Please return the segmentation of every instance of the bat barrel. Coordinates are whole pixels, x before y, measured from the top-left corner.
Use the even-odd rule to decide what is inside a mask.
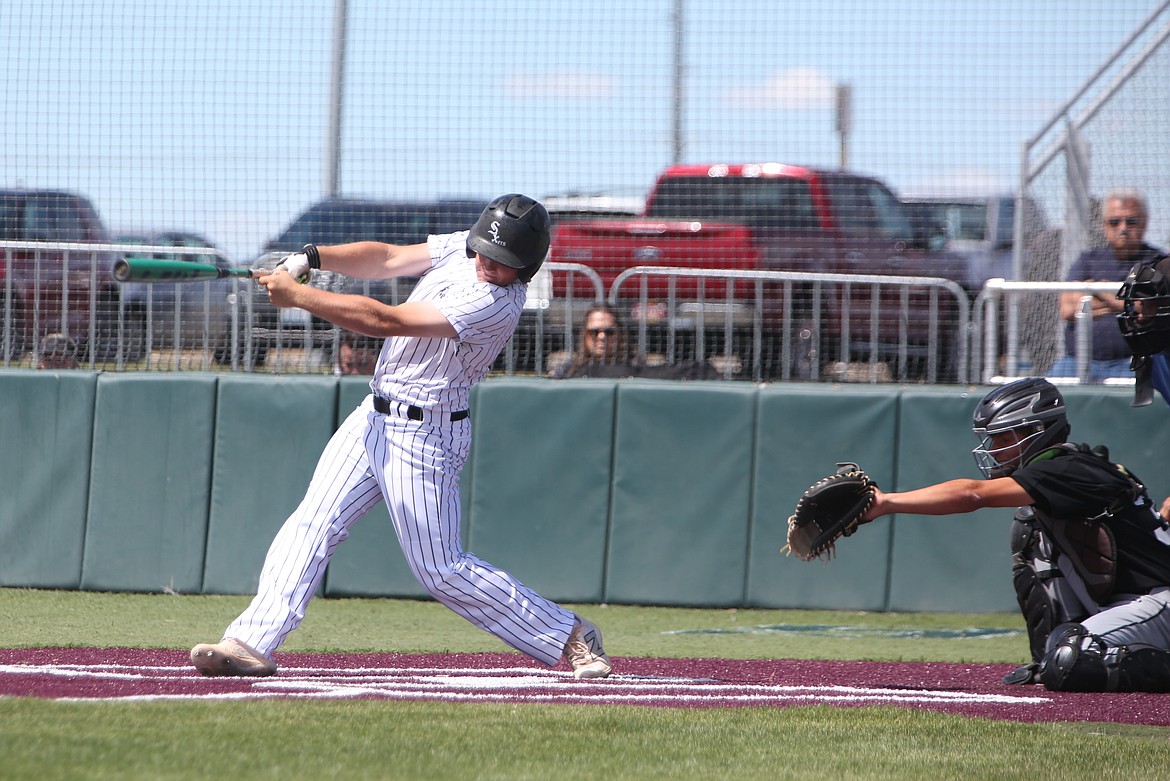
[[[232,276],[250,277],[248,269],[224,269],[212,264],[200,263],[177,260],[164,260],[145,258],[124,258],[116,261],[112,270],[113,278],[119,282],[177,282],[206,280]]]

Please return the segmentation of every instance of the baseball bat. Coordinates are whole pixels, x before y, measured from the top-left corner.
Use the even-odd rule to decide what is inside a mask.
[[[252,277],[252,270],[242,268],[222,268],[213,264],[198,263],[176,260],[163,260],[140,258],[120,259],[115,262],[112,273],[115,280],[119,282],[177,282],[200,281],[229,277]]]

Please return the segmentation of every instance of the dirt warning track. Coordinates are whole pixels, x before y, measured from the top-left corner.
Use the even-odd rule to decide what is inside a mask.
[[[73,700],[128,700],[377,699],[467,702],[527,702],[580,704],[616,704],[667,707],[779,707],[820,704],[840,706],[883,705],[934,710],[1016,721],[1091,721],[1170,726],[1170,696],[1150,694],[1082,694],[1049,692],[1040,686],[1006,686],[999,681],[1011,666],[932,663],[833,662],[789,660],[759,660],[614,658],[615,674],[604,680],[576,681],[566,668],[547,669],[517,654],[314,654],[278,653],[279,674],[268,678],[204,678],[194,671],[181,650],[88,649],[0,649],[0,695]]]

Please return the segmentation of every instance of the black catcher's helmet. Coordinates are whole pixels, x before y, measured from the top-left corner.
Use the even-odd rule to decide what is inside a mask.
[[[972,451],[979,468],[986,478],[1006,477],[1039,454],[1067,440],[1071,427],[1067,419],[1064,398],[1055,386],[1043,378],[1026,378],[1003,385],[988,393],[980,402],[974,411],[972,429],[981,444]],[[997,449],[992,446],[991,436],[1017,430],[1019,439],[1018,443]],[[1005,460],[1000,459],[1010,450],[1017,451]]]
[[[1155,264],[1139,263],[1132,268],[1118,292],[1117,297],[1124,302],[1124,309],[1117,316],[1120,329],[1132,353],[1138,356],[1153,355],[1170,347],[1170,258],[1164,257]]]
[[[550,243],[551,220],[545,208],[538,202],[526,196],[514,193],[498,197],[490,202],[469,232],[467,243],[467,253],[469,258],[478,252],[493,261],[520,270],[519,279],[529,282],[546,259]]]

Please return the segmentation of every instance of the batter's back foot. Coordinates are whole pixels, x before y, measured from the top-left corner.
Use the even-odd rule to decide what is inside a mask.
[[[197,671],[206,676],[270,676],[276,673],[277,665],[263,654],[250,646],[233,638],[226,638],[219,643],[195,645],[190,654],[190,658]]]
[[[589,620],[579,616],[565,646],[564,655],[573,668],[575,678],[582,679],[605,678],[612,672],[612,666],[602,646],[602,636],[600,630]]]

